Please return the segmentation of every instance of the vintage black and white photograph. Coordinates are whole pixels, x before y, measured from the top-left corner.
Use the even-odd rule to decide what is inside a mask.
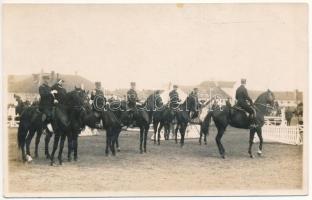
[[[5,197],[87,197],[187,196],[308,195],[308,135],[308,3],[213,3],[131,4],[33,4],[4,3],[2,7],[3,91],[4,187]]]

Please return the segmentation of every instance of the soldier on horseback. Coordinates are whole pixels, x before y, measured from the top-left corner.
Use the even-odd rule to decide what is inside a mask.
[[[101,88],[101,82],[95,82],[95,85],[96,87],[94,91],[92,91],[91,95],[91,99],[93,102],[93,107],[94,111],[99,112],[103,110],[106,104],[106,99],[104,95],[104,93]]]
[[[40,99],[39,106],[39,110],[43,113],[45,117],[42,117],[46,119],[43,119],[47,125],[48,130],[53,133],[53,129],[51,124],[52,122],[52,112],[53,104],[58,102],[54,98],[54,94],[57,92],[50,89],[52,88],[48,85],[50,77],[46,75],[42,77],[43,81],[43,83],[39,88]]]
[[[63,84],[64,80],[60,79],[58,79],[56,83],[51,87],[51,90],[55,92],[54,93],[55,101],[53,102],[58,103],[64,105],[65,103],[66,94],[67,92],[65,88],[63,88]]]
[[[194,103],[195,107],[193,108],[196,110],[192,111],[191,111],[190,115],[191,119],[194,119],[198,117],[200,106],[201,108],[201,103],[199,102],[198,95],[198,88],[194,88],[192,92],[189,94],[189,98],[190,97],[194,99]]]
[[[253,102],[251,98],[249,96],[247,90],[245,86],[246,84],[246,79],[241,79],[241,86],[237,88],[236,93],[236,98],[238,107],[239,106],[247,112],[249,113],[249,117],[251,121],[251,126],[255,126],[255,111],[253,107]]]
[[[181,98],[180,100],[179,95],[177,91],[178,87],[177,85],[173,85],[173,89],[169,94],[170,102],[169,100],[169,105],[170,109],[175,110],[179,107],[179,102],[181,102]]]
[[[92,108],[96,117],[99,118],[101,113],[104,109],[106,105],[106,99],[104,95],[104,93],[101,88],[101,82],[95,82],[95,90],[92,91],[90,100],[91,99],[93,103],[92,104]],[[100,122],[100,120],[98,120],[97,125],[99,127],[101,127]]]
[[[135,123],[133,118],[136,110],[136,105],[139,101],[139,99],[137,93],[135,89],[136,89],[136,84],[135,82],[131,82],[130,84],[131,88],[127,91],[127,101],[128,109],[127,109],[129,112],[130,127],[134,126],[134,122]]]

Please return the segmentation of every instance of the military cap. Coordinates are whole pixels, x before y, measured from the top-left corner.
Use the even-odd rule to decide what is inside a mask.
[[[137,84],[135,82],[131,82],[130,84],[131,86],[135,86]]]
[[[173,85],[173,88],[178,88],[178,86],[177,85]]]
[[[241,79],[241,84],[246,84],[246,79],[244,78]]]

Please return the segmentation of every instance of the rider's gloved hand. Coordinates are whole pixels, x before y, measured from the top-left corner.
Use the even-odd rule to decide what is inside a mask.
[[[51,94],[57,94],[58,93],[57,90],[53,90],[52,89]]]
[[[54,104],[57,104],[58,102],[58,100],[54,99]]]

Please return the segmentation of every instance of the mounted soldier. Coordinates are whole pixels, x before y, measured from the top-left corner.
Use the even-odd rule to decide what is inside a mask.
[[[174,110],[178,109],[179,105],[179,102],[181,102],[181,98],[180,100],[179,95],[177,91],[178,87],[177,85],[173,85],[173,89],[169,94],[169,105],[170,109]]]
[[[93,108],[97,113],[103,111],[103,110],[105,107],[106,103],[106,99],[104,95],[104,92],[102,91],[101,82],[95,82],[95,90],[92,91],[91,95],[91,99],[93,102]]]
[[[100,119],[99,118],[101,114],[102,111],[104,111],[106,105],[106,101],[107,102],[102,89],[101,82],[95,82],[95,88],[91,93],[91,99],[93,103],[92,104],[92,108],[96,117],[97,118],[98,118],[97,126],[100,127],[101,127]]]
[[[130,127],[134,126],[134,123],[133,116],[136,111],[136,105],[139,101],[139,99],[136,90],[136,84],[135,82],[131,82],[130,84],[131,88],[127,91],[127,102],[129,114],[129,120],[131,121],[130,125],[131,123]]]
[[[251,126],[255,126],[255,111],[253,107],[253,102],[251,98],[249,97],[248,92],[245,86],[246,84],[246,79],[241,79],[241,83],[240,87],[238,87],[236,91],[236,95],[237,105],[241,107],[244,110],[249,113],[249,118],[251,121]]]
[[[51,90],[54,91],[55,101],[56,99],[55,103],[58,103],[64,105],[65,103],[66,94],[67,92],[65,88],[63,88],[63,86],[64,80],[60,79],[58,79],[56,83],[51,87]],[[55,92],[56,90],[56,94]]]
[[[54,99],[54,95],[56,92],[57,91],[52,91],[50,86],[49,85],[50,76],[46,75],[45,75],[41,78],[43,79],[43,83],[39,88],[40,100],[39,105],[39,109],[44,115],[43,119],[44,121],[47,125],[48,130],[53,133],[53,129],[51,124],[53,119],[52,118],[52,114],[53,104],[58,102],[56,101],[58,100]]]
[[[194,101],[195,109],[194,113],[192,110],[190,114],[191,119],[194,119],[198,117],[200,106],[201,108],[201,103],[199,102],[198,95],[198,88],[194,88],[192,92],[189,95],[189,97],[193,97]]]

